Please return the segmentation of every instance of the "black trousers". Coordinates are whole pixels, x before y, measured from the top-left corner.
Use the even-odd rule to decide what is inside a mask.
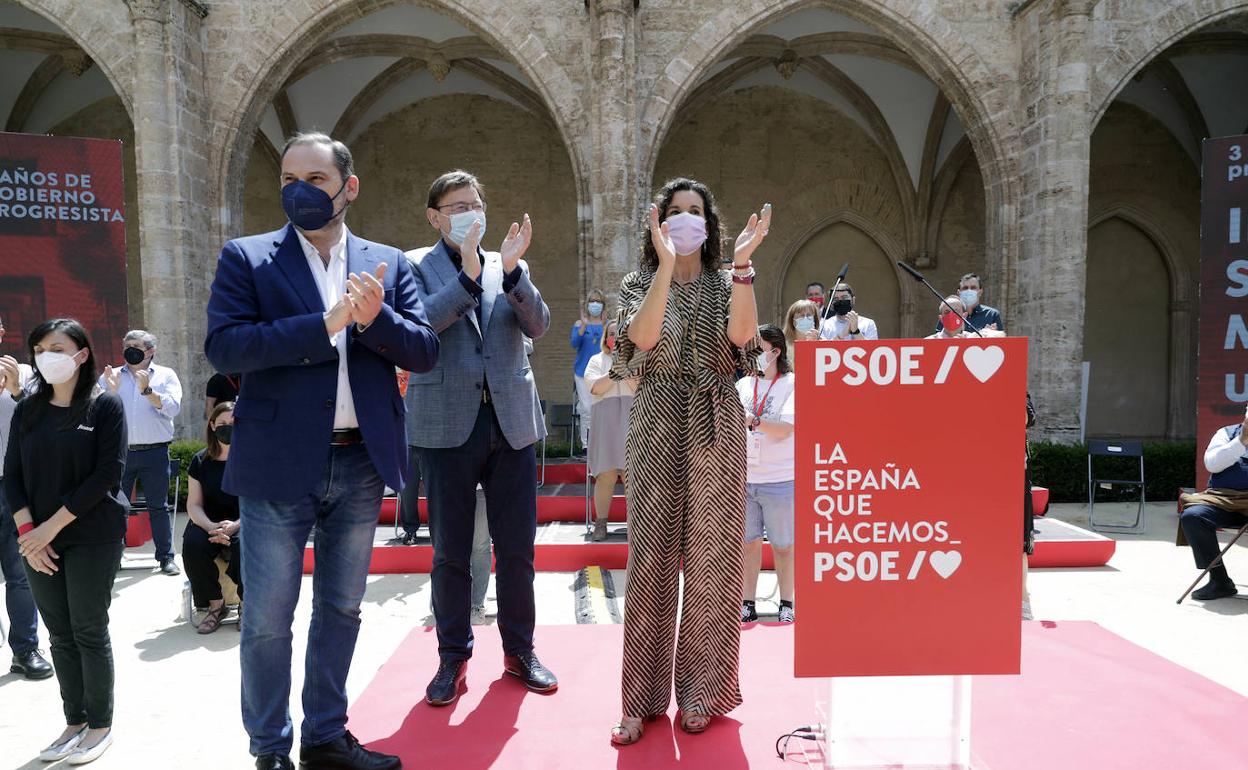
[[[504,436],[490,404],[482,404],[469,440],[457,448],[422,448],[421,461],[428,492],[429,519],[434,547],[432,579],[432,604],[442,661],[465,660],[472,656],[471,596],[472,590],[471,559],[475,529],[478,482],[484,487],[488,527],[493,543],[498,604],[498,625],[505,653],[515,655],[532,652],[535,620],[534,591],[534,543],[536,531],[536,457],[533,444],[514,450]]]
[[[92,728],[107,728],[112,726],[114,695],[114,666],[108,626],[113,583],[120,563],[123,541],[83,545],[54,546],[61,557],[55,562],[60,569],[51,576],[37,572],[26,565],[27,575],[35,601],[49,634],[55,671],[59,683],[66,724],[71,725],[86,723]]]
[[[421,487],[422,473],[420,457],[421,453],[419,448],[415,446],[408,446],[409,462],[409,477],[406,484],[400,492],[399,509],[399,519],[404,532],[415,535],[420,526],[419,503],[419,495]]]
[[[1243,526],[1247,519],[1241,514],[1208,505],[1201,504],[1188,507],[1181,514],[1180,521],[1183,531],[1191,547],[1197,569],[1204,569],[1217,557],[1221,549],[1216,535],[1219,528],[1236,530]],[[1214,580],[1225,581],[1230,579],[1223,563],[1209,571]]]
[[[223,598],[219,578],[219,571],[214,559],[224,555],[227,559],[226,575],[237,585],[240,601],[243,595],[243,585],[241,575],[241,542],[239,536],[242,532],[234,534],[228,547],[210,541],[208,533],[191,521],[184,530],[182,555],[184,568],[191,585],[194,604],[197,608],[206,608],[211,601],[218,601]]]

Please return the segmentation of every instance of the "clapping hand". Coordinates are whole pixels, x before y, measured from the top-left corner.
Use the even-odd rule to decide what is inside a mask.
[[[15,397],[21,394],[20,370],[17,360],[10,355],[0,356],[0,390],[7,389]]]
[[[523,217],[523,225],[513,222],[500,248],[500,253],[505,274],[513,272],[526,251],[531,241],[532,233],[532,224],[529,216],[526,212]]]
[[[768,202],[759,213],[752,214],[746,226],[736,240],[733,260],[735,265],[744,265],[751,259],[752,255],[768,233],[770,226],[772,209]]]
[[[150,383],[150,371],[142,368],[135,373],[136,386],[140,392],[141,392],[147,389]]]
[[[668,223],[664,222],[660,224],[658,207],[652,204],[650,208],[650,218],[649,229],[652,243],[657,254],[660,265],[675,265],[675,248],[670,235]]]
[[[110,365],[105,367],[104,376],[106,384],[111,392],[117,392],[120,384],[120,372],[119,368],[115,368]]]
[[[379,314],[384,298],[384,277],[388,268],[388,264],[383,262],[378,265],[375,276],[365,271],[361,276],[351,272],[348,278],[344,297],[350,306],[350,318],[362,327],[367,327]]]
[[[478,251],[480,240],[482,234],[481,221],[478,219],[473,222],[465,236],[460,248],[460,254],[462,261],[462,272],[469,278],[475,281],[479,280],[482,272],[482,266]]]

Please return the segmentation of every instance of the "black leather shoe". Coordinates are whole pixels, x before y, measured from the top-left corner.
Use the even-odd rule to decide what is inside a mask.
[[[256,770],[294,770],[294,764],[288,756],[277,754],[265,754],[257,757],[255,764]]]
[[[1235,583],[1231,581],[1218,581],[1210,580],[1205,586],[1195,591],[1191,594],[1192,598],[1201,601],[1207,601],[1234,596],[1238,593]]]
[[[505,672],[521,679],[528,689],[535,692],[546,693],[556,691],[558,684],[555,675],[544,666],[532,652],[519,656],[509,655],[505,656]]]
[[[442,661],[435,675],[427,687],[426,696],[426,702],[433,706],[446,706],[455,702],[461,693],[466,678],[467,664],[466,660],[458,661]]]
[[[348,730],[338,739],[329,743],[310,747],[306,746],[300,747],[300,770],[400,770],[401,762],[398,757],[365,749]]]
[[[54,673],[52,665],[36,650],[32,650],[25,653],[14,655],[10,672],[21,674],[28,680],[41,680],[51,677]]]

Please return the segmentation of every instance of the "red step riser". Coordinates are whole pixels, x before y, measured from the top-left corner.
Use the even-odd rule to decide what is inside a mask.
[[[580,544],[536,544],[535,549],[535,569],[540,572],[575,572],[589,566],[598,566],[605,569],[621,570],[627,568],[628,548],[627,543],[589,543]],[[369,574],[393,574],[428,573],[432,570],[433,546],[374,546]],[[314,562],[314,552],[310,546],[305,550],[303,574],[311,574]],[[774,562],[770,546],[764,543],[763,554],[763,569],[774,569]]]
[[[536,544],[535,549],[535,568],[542,572],[573,572],[592,565],[608,569],[626,569],[629,549],[626,543],[590,543],[579,544]],[[1035,550],[1028,560],[1030,568],[1093,567],[1106,565],[1115,552],[1115,541],[1044,541],[1036,543]],[[376,546],[373,550],[370,574],[386,574],[429,573],[432,567],[433,551],[432,546]],[[763,557],[763,569],[775,569],[770,544],[764,544]],[[311,574],[313,562],[313,552],[310,547],[305,550],[304,573]]]
[[[583,522],[585,518],[585,499],[579,496],[546,496],[538,494],[538,523],[573,522]],[[397,497],[383,497],[378,523],[384,525],[394,525],[397,507]],[[622,496],[614,496],[609,517],[610,522],[625,522],[627,518],[626,513],[626,499]],[[422,497],[418,505],[423,522],[428,523],[427,501]]]

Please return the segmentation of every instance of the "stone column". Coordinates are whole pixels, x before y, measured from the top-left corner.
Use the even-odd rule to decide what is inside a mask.
[[[588,286],[601,288],[611,296],[616,296],[622,277],[636,267],[639,200],[634,5],[634,0],[591,0],[591,57],[593,70],[590,115],[592,143],[590,178],[592,247],[585,273]]]
[[[1037,434],[1056,440],[1077,440],[1079,431],[1080,379],[1086,272],[1087,214],[1090,136],[1088,37],[1092,0],[1054,0],[1047,9],[1037,8],[1020,21],[1022,144],[1019,163],[1021,198],[1019,217],[1020,249],[1017,277],[1018,294],[1017,319],[1007,319],[1007,329],[1030,336],[1029,385],[1039,413]]]
[[[204,86],[197,26],[203,14],[184,4],[160,0],[127,0],[134,31],[133,117],[135,136],[138,206],[139,247],[143,279],[144,326],[158,337],[158,361],[176,370],[184,389],[183,413],[176,421],[179,437],[197,436],[202,426],[202,397],[207,365],[201,352],[204,328],[205,278],[196,261],[208,256],[201,241],[209,229],[210,191],[207,184],[206,161],[198,147],[205,133],[202,119]]]

